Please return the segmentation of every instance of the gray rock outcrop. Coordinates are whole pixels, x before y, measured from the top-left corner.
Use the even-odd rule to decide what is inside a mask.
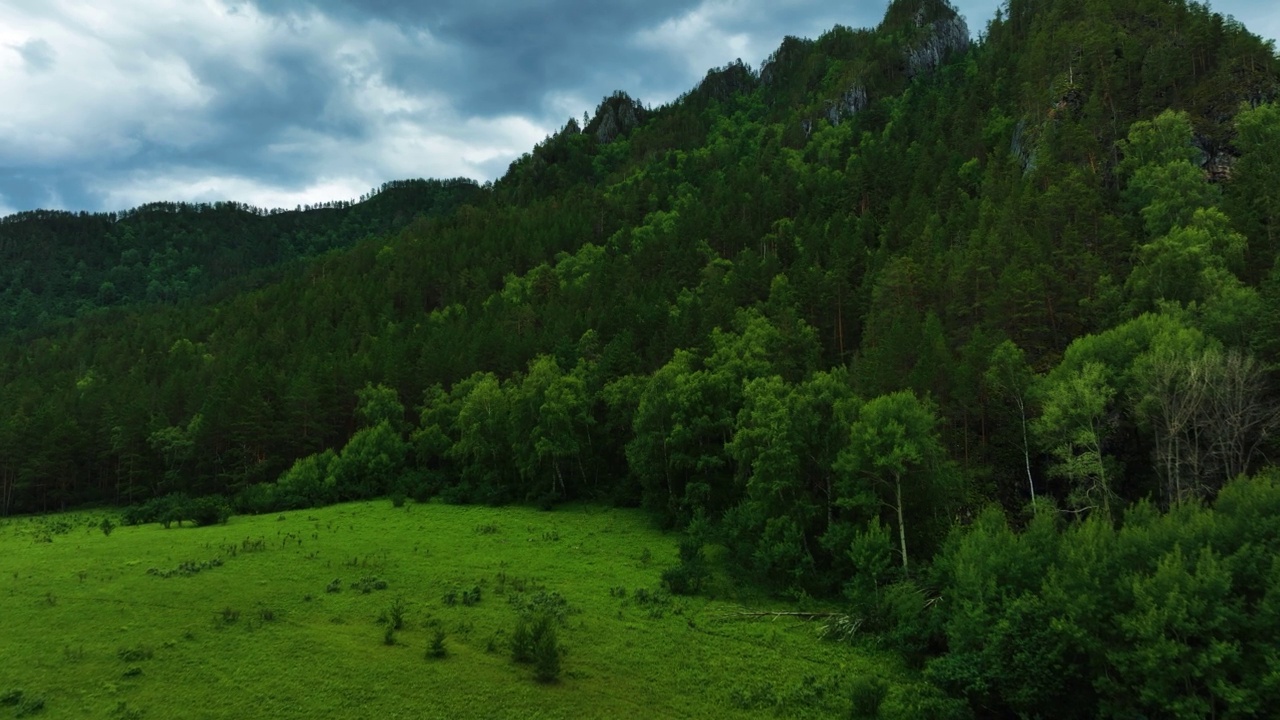
[[[826,111],[825,116],[832,126],[838,126],[842,120],[852,117],[866,108],[869,104],[869,98],[865,87],[860,84],[855,84],[837,98],[826,101]]]
[[[963,53],[969,48],[970,40],[967,24],[959,14],[951,12],[949,17],[942,17],[930,22],[925,21],[923,11],[916,14],[916,27],[929,27],[922,39],[907,49],[906,65],[908,77],[912,78],[935,71],[949,57],[954,53]]]

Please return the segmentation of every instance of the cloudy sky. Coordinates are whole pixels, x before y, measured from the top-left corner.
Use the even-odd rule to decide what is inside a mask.
[[[837,22],[859,28],[879,22],[885,0],[545,0],[536,3],[513,0],[0,0],[0,215],[36,207],[115,211],[153,200],[239,200],[270,208],[355,197],[386,180],[411,177],[498,178],[514,158],[617,88],[656,106],[692,87],[708,68],[740,58],[757,67],[786,34],[814,37]],[[1212,6],[1267,38],[1280,36],[1280,12],[1274,0],[1218,0]],[[960,0],[956,3],[976,35],[994,13],[999,0]]]

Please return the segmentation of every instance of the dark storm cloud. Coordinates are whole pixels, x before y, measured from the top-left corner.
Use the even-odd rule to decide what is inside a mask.
[[[593,90],[597,96],[621,88],[639,95],[646,91],[670,94],[674,82],[687,82],[682,58],[658,54],[636,44],[636,35],[707,7],[719,7],[720,30],[778,42],[782,33],[822,27],[812,20],[835,14],[826,2],[742,3],[706,3],[687,0],[588,2],[576,0],[530,3],[490,0],[423,3],[387,0],[371,3],[342,0],[318,0],[308,6],[346,22],[361,22],[373,17],[397,24],[408,35],[421,31],[449,50],[446,56],[425,57],[421,53],[388,51],[382,57],[387,78],[400,87],[415,91],[444,89],[460,113],[486,115],[513,112],[542,114],[548,92]],[[853,3],[843,8],[842,14],[855,14],[844,22],[878,19],[878,3]],[[282,18],[299,12],[299,3],[280,0],[263,0],[258,7]],[[763,58],[747,57],[749,63]]]
[[[122,4],[80,0],[11,0],[0,4],[0,97],[21,99],[0,113],[0,213],[36,207],[109,210],[158,199],[210,200],[227,198],[278,207],[354,196],[388,179],[418,176],[494,178],[515,158],[572,117],[578,117],[616,89],[656,106],[695,86],[707,69],[739,58],[757,66],[787,34],[813,37],[837,23],[855,27],[875,26],[884,11],[885,0],[832,3],[825,0],[626,0],[620,2],[473,0],[414,2],[407,0],[133,0]],[[1272,0],[1225,0],[1214,7],[1272,38],[1280,29]],[[957,3],[975,35],[982,31],[1000,0],[967,0]]]

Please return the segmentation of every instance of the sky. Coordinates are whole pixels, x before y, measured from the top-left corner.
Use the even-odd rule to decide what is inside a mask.
[[[118,210],[157,200],[204,202],[235,200],[269,208],[355,198],[388,179],[467,176],[482,181],[500,177],[512,160],[619,88],[655,107],[693,87],[708,69],[741,59],[757,68],[786,34],[813,38],[837,23],[853,27],[877,25],[887,4],[884,0],[393,0],[0,0],[0,216],[27,209]],[[1211,5],[1266,38],[1280,37],[1280,8],[1274,0],[1218,0]],[[1000,0],[953,0],[976,36],[993,15]]]

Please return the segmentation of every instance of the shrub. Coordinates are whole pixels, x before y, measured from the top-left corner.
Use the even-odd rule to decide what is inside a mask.
[[[131,708],[126,701],[119,701],[112,712],[112,716],[121,720],[140,720],[145,714],[143,709],[139,708]]]
[[[234,510],[240,514],[247,514],[258,515],[277,511],[283,507],[279,489],[276,483],[267,482],[249,485],[236,494],[233,501]]]
[[[554,617],[546,613],[523,614],[518,620],[513,634],[511,643],[513,660],[520,663],[533,663],[535,671],[535,678],[540,682],[553,682],[558,679],[561,669],[560,659],[563,653],[556,634]]]
[[[376,590],[385,590],[388,586],[387,582],[376,577],[372,576],[365,576],[356,581],[351,584],[351,588],[359,591],[364,594],[369,594]]]
[[[45,705],[44,697],[23,695],[16,705],[15,712],[15,718],[21,718],[36,714],[42,711]]]
[[[405,601],[401,598],[397,597],[392,602],[388,610],[387,619],[388,624],[395,630],[399,630],[403,628],[406,608]]]
[[[115,528],[115,524],[108,517],[104,517],[99,527],[105,536],[109,536]]]
[[[185,507],[178,508],[179,516],[191,521],[197,526],[208,526],[218,524],[225,524],[231,516],[231,509],[224,498],[217,496],[206,496],[189,501]]]
[[[512,659],[519,663],[531,663],[534,658],[534,632],[530,619],[522,617],[518,620],[512,635],[511,645]]]
[[[124,662],[137,662],[151,659],[155,653],[149,646],[140,645],[130,648],[120,648],[117,652],[117,657]]]
[[[680,560],[679,564],[663,572],[662,579],[672,594],[691,595],[700,592],[706,579],[709,575],[703,549],[707,533],[707,522],[700,514],[690,524],[678,547]]]
[[[581,611],[571,607],[567,601],[559,592],[540,590],[531,595],[519,594],[510,595],[508,601],[525,617],[545,616],[555,622],[563,624],[566,620],[569,614]]]
[[[383,643],[387,646],[391,646],[396,645],[395,628],[389,621],[384,627],[384,632]]]
[[[152,499],[141,505],[127,508],[121,514],[121,521],[127,525],[136,525],[159,521],[167,530],[176,521],[180,526],[183,520],[188,520],[197,526],[224,524],[230,518],[232,511],[225,498],[216,495],[191,499],[179,492]]]
[[[881,679],[871,676],[860,676],[852,679],[850,692],[851,698],[851,717],[856,718],[877,718],[888,691],[888,687]]]
[[[663,572],[661,577],[663,583],[671,593],[678,595],[692,595],[700,592],[708,573],[702,563],[683,563],[667,569]]]
[[[562,650],[558,642],[554,625],[547,623],[542,629],[541,633],[534,636],[533,651],[536,680],[543,683],[550,683],[558,680],[561,670],[561,658]]]
[[[426,654],[428,658],[441,659],[447,657],[447,649],[445,644],[446,634],[442,628],[437,628],[434,633]]]

